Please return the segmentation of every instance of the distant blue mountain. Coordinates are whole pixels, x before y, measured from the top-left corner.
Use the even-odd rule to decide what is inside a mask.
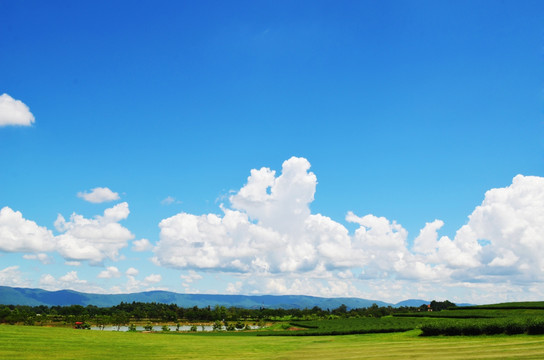
[[[230,306],[245,308],[282,308],[286,309],[297,308],[310,308],[317,306],[323,309],[335,309],[344,303],[349,309],[356,308],[365,308],[376,304],[380,306],[396,306],[382,301],[354,298],[329,298],[295,295],[262,295],[258,296],[236,295],[188,294],[182,294],[164,291],[152,291],[127,294],[95,294],[83,293],[70,290],[50,291],[39,289],[19,288],[0,286],[0,304],[9,305],[24,305],[35,306],[42,305],[53,306],[80,305],[84,306],[93,305],[100,307],[111,307],[123,302],[127,303],[138,302],[174,303],[182,307]]]
[[[401,306],[408,307],[418,307],[422,305],[426,305],[430,303],[430,301],[423,300],[417,299],[408,299],[395,304],[396,307],[403,307]]]

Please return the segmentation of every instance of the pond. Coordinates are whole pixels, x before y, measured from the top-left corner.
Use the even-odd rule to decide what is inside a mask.
[[[130,330],[128,326],[119,326],[121,327],[109,325],[103,327],[91,326],[91,330],[116,331],[121,331],[121,332]],[[213,331],[213,325],[197,325],[195,324],[198,332],[207,331]],[[188,332],[191,330],[192,325],[180,325],[179,327],[179,331],[183,331]],[[152,331],[160,332],[164,330],[162,325],[152,325]],[[175,325],[169,325],[168,327],[171,331],[175,332],[178,327]],[[145,331],[144,326],[136,326],[136,331]],[[254,325],[250,325],[251,330],[259,329],[259,326]],[[221,329],[223,331],[227,330],[224,325]]]

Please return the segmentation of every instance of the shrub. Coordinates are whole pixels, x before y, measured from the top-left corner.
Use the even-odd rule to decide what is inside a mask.
[[[521,334],[525,332],[525,328],[526,328],[523,324],[516,322],[510,322],[506,324],[505,330],[506,334],[510,335]]]
[[[527,333],[531,335],[544,334],[544,320],[542,319],[536,319],[538,320],[533,320],[528,323],[527,328]]]
[[[452,324],[444,327],[443,332],[444,335],[453,336],[461,335],[462,333],[462,327],[457,324]]]
[[[197,331],[197,326],[196,325],[192,325],[190,329],[190,331],[195,332]]]
[[[162,331],[165,332],[171,331],[170,330],[170,329],[167,325],[163,325],[162,327]]]
[[[151,323],[149,323],[145,325],[144,328],[145,331],[152,331],[153,329],[153,325],[152,327]]]
[[[477,324],[468,324],[464,326],[462,330],[463,335],[471,336],[480,335],[482,334],[482,328]]]
[[[131,332],[135,332],[136,330],[136,326],[134,324],[130,324],[129,328],[128,326],[128,331]]]
[[[482,325],[481,329],[483,334],[488,335],[493,335],[502,334],[505,330],[504,326],[502,326],[496,323],[486,323]]]

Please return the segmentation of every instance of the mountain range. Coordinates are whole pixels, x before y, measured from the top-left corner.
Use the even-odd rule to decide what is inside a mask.
[[[381,301],[347,297],[339,298],[328,298],[299,295],[227,295],[205,294],[184,294],[165,291],[152,291],[124,294],[98,294],[84,293],[71,290],[47,291],[48,290],[0,286],[0,304],[9,305],[20,305],[37,306],[41,305],[52,306],[82,305],[83,306],[92,305],[100,307],[109,307],[117,305],[122,302],[128,303],[137,302],[173,303],[181,307],[195,307],[218,306],[248,308],[282,308],[286,309],[297,308],[310,308],[317,306],[323,309],[334,309],[343,304],[349,309],[369,307],[373,305],[398,307],[403,306],[419,306],[430,302],[416,299],[407,300],[394,304]]]

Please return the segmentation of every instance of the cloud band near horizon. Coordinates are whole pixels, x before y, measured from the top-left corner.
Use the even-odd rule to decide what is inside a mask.
[[[159,224],[158,242],[145,239],[134,240],[132,250],[141,253],[152,252],[151,260],[157,267],[179,270],[186,290],[202,279],[202,274],[225,274],[234,279],[221,292],[295,294],[326,296],[355,296],[376,298],[383,292],[397,291],[421,297],[434,289],[446,294],[449,288],[462,287],[474,298],[484,298],[491,287],[503,289],[502,285],[508,283],[513,292],[531,291],[536,295],[544,295],[540,282],[544,279],[544,260],[540,255],[544,249],[544,177],[516,175],[510,186],[488,190],[481,205],[477,206],[453,238],[438,235],[445,222],[437,219],[427,223],[411,242],[405,229],[393,220],[371,214],[360,216],[348,210],[345,220],[359,227],[351,234],[344,225],[320,213],[312,214],[309,208],[315,197],[317,178],[310,170],[310,163],[304,158],[292,157],[284,162],[280,175],[268,168],[253,169],[244,186],[230,196],[228,205],[220,204],[220,214],[196,215],[182,212],[162,220]],[[130,215],[128,203],[124,202],[105,210],[103,215],[88,219],[74,213],[67,222],[60,213],[55,224],[58,235],[6,206],[0,210],[0,251],[25,254],[27,259],[48,259],[46,254],[56,253],[68,260],[103,266],[104,261],[121,262],[119,251],[128,248],[135,235],[119,223]],[[127,283],[123,290],[137,290],[139,286],[160,285],[163,277],[153,273],[142,280],[135,280],[138,270],[130,265],[130,275],[126,271]],[[67,286],[70,282],[84,288],[89,284],[72,271],[60,279],[44,276],[41,283],[52,286]],[[116,267],[109,266],[97,276],[103,279],[120,278],[124,274]],[[18,269],[5,268],[12,272]]]

